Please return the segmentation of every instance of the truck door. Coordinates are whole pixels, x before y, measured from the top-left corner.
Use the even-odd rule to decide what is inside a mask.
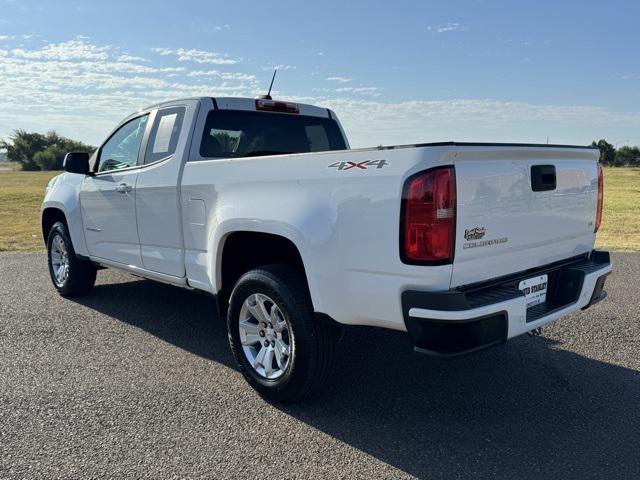
[[[137,179],[140,149],[150,115],[144,114],[127,122],[115,131],[99,150],[97,157],[98,166],[94,176],[87,176],[83,181],[80,193],[80,201],[88,251],[91,256],[131,266],[142,266],[136,221],[135,196],[135,187]]]
[[[183,277],[185,273],[183,257],[183,244],[179,190],[180,173],[188,135],[187,111],[195,110],[195,104],[164,107],[159,109],[152,120],[152,124],[144,155],[143,164],[137,179],[136,191],[137,232],[139,237],[142,262],[145,269],[175,277]]]

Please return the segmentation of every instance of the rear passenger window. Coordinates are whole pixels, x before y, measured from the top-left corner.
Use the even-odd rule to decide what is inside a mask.
[[[146,149],[144,163],[147,164],[155,162],[174,154],[176,149],[184,117],[185,111],[185,107],[170,107],[158,111],[150,134]]]

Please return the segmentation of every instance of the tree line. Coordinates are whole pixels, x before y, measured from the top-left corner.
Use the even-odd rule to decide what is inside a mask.
[[[604,139],[592,142],[592,146],[597,146],[600,151],[600,162],[602,165],[619,167],[628,166],[640,167],[640,148],[637,146],[623,146],[619,148],[615,148],[615,146],[609,143]]]
[[[43,134],[21,130],[15,131],[8,141],[0,139],[0,150],[6,150],[6,160],[20,164],[22,170],[30,171],[39,170],[62,170],[63,159],[68,151],[93,153],[95,147],[62,136],[53,131]]]
[[[0,150],[5,150],[7,160],[19,163],[23,170],[31,171],[36,170],[61,170],[64,157],[68,152],[77,151],[92,153],[95,147],[62,136],[53,131],[43,134],[21,130],[15,131],[8,141],[0,139]],[[605,138],[591,144],[598,147],[600,151],[600,161],[603,165],[620,167],[625,166],[631,166],[640,167],[640,146],[624,146],[616,148],[605,140]]]

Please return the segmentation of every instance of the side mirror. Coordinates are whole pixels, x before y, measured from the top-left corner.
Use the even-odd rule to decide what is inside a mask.
[[[64,170],[70,173],[74,173],[86,175],[90,175],[89,162],[89,154],[85,152],[71,152],[66,154],[63,162],[63,166]]]

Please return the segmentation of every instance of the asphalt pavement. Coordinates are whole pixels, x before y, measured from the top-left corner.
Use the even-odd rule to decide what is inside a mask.
[[[99,271],[96,289],[86,297],[72,300],[59,297],[50,284],[44,254],[0,254],[0,478],[315,478],[542,479],[640,479],[640,254],[614,253],[615,270],[607,282],[608,300],[545,329],[541,337],[520,337],[494,349],[456,360],[435,360],[415,355],[407,335],[396,332],[356,327],[346,329],[333,382],[322,395],[300,404],[282,407],[265,402],[250,389],[236,369],[228,347],[224,322],[216,317],[213,300],[208,296],[141,279],[113,270]]]

